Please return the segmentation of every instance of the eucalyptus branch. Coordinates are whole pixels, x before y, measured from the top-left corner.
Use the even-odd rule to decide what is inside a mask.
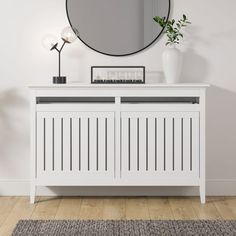
[[[166,20],[166,18],[157,16],[153,18],[155,22],[157,22],[163,29],[164,27],[164,32],[167,36],[167,40],[166,45],[171,44],[179,44],[180,40],[180,39],[184,37],[182,32],[182,28],[186,27],[188,24],[192,24],[191,23],[187,18],[185,14],[183,14],[183,17],[177,21],[173,19],[171,20]]]

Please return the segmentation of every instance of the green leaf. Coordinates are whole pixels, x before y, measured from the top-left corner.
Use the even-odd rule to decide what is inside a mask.
[[[167,40],[166,45],[170,44],[171,43],[179,44],[180,40],[180,39],[184,37],[182,33],[181,32],[182,27],[186,27],[188,24],[192,24],[191,23],[187,18],[185,14],[183,14],[183,18],[176,21],[177,20],[173,19],[168,20],[164,17],[162,17],[156,16],[152,19],[156,22],[162,27],[165,28],[163,32],[167,36]]]

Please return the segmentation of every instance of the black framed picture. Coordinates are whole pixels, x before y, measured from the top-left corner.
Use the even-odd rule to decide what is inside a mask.
[[[144,84],[145,82],[145,67],[143,66],[92,66],[91,69],[91,83],[94,84]]]

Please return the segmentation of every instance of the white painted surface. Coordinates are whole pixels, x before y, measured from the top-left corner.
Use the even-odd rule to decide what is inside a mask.
[[[28,182],[30,174],[29,168],[29,103],[27,86],[29,83],[48,82],[57,71],[57,54],[45,51],[41,44],[41,38],[48,33],[54,33],[58,35],[63,27],[67,25],[64,0],[37,1],[28,0],[24,1],[4,1],[1,6],[0,17],[2,24],[1,32],[5,36],[0,38],[1,46],[0,70],[1,74],[0,103],[0,176],[0,194],[28,194],[29,188]],[[182,13],[186,13],[193,24],[188,28],[184,44],[181,49],[185,52],[184,64],[182,76],[182,82],[209,82],[212,86],[208,89],[207,102],[207,120],[206,124],[207,130],[206,140],[207,158],[207,194],[235,194],[236,184],[235,160],[236,127],[235,123],[236,117],[236,80],[235,59],[236,49],[235,45],[236,35],[235,23],[236,17],[235,12],[236,0],[208,0],[204,1],[184,0],[173,1],[173,17],[181,18]],[[62,71],[71,81],[90,82],[90,65],[146,65],[148,82],[162,82],[163,76],[161,61],[161,55],[164,49],[165,41],[163,37],[155,45],[141,53],[129,57],[121,58],[106,57],[89,50],[78,41],[67,47],[63,53],[62,64]],[[184,195],[190,192],[180,189],[179,194]],[[222,16],[220,22],[215,20]],[[58,189],[53,190],[56,194]],[[144,191],[141,187],[140,192]]]
[[[30,83],[29,88],[37,90],[49,88],[48,89],[54,88],[61,89],[66,88],[85,89],[96,89],[101,90],[101,88],[103,88],[107,90],[112,89],[121,89],[119,90],[135,89],[146,90],[147,88],[151,89],[151,88],[155,89],[164,88],[168,89],[173,88],[187,88],[189,91],[189,88],[194,89],[210,87],[210,85],[206,83],[178,83],[174,84],[160,83],[156,83],[136,84],[119,84],[115,85],[111,84],[106,84],[102,85],[98,84],[80,83],[77,83],[73,82],[75,83],[69,83],[60,85],[56,84],[42,83],[37,83],[31,84]]]
[[[161,87],[150,85],[145,88],[132,86],[125,89],[119,85],[103,88],[99,86],[77,85],[61,88],[50,86],[45,88],[34,86],[31,90],[32,107],[31,112],[33,121],[32,126],[31,160],[34,172],[31,178],[31,203],[34,203],[35,186],[196,186],[200,187],[201,202],[205,204],[205,94],[208,84],[186,84],[182,85]],[[69,100],[81,99],[85,90],[90,103],[79,102],[73,103]],[[98,98],[104,97],[113,98],[111,103],[98,102]],[[197,102],[189,102],[186,93],[193,99],[197,97]],[[153,99],[164,98],[172,100],[158,102]],[[184,99],[181,103],[176,101],[176,97]],[[62,98],[59,103],[54,101],[56,97]],[[91,102],[92,97],[96,97],[96,102]],[[119,141],[116,143],[116,135]],[[127,97],[132,100],[128,102]],[[132,94],[137,94],[134,98]],[[88,94],[92,94],[91,98]]]

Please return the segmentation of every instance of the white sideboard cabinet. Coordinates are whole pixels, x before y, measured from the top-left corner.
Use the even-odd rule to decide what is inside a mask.
[[[36,186],[167,186],[197,186],[200,190],[201,203],[205,203],[205,95],[208,84],[157,84],[135,85],[101,85],[67,84],[65,85],[46,85],[30,86],[31,94],[31,190],[30,195],[31,203],[35,202]]]

